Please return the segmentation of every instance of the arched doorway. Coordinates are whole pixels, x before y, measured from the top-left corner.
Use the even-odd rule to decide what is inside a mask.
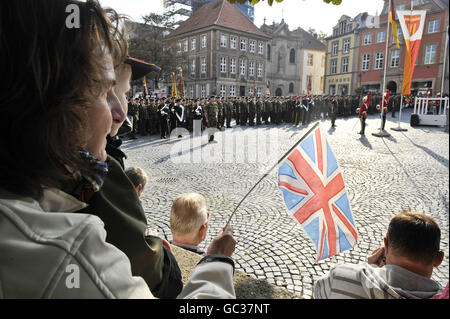
[[[391,94],[396,94],[397,92],[397,86],[396,82],[392,81],[389,81],[387,85],[387,89],[389,90]]]
[[[277,97],[281,97],[282,95],[282,89],[281,88],[277,88],[275,94]]]

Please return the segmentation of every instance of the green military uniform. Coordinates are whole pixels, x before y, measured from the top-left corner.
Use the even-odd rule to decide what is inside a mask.
[[[249,126],[254,126],[254,121],[256,110],[256,105],[253,99],[250,99],[250,101],[248,101],[249,119]]]
[[[209,102],[206,107],[206,113],[208,129],[209,141],[210,142],[214,140],[214,134],[212,129],[218,127],[218,109],[219,107],[216,101],[213,102]]]
[[[257,101],[256,104],[256,123],[257,125],[261,125],[262,114],[263,108],[263,103],[261,101]]]
[[[155,236],[144,237],[144,233],[147,228],[147,220],[134,186],[125,173],[123,169],[115,159],[108,155],[108,171],[101,188],[88,202],[89,206],[78,212],[97,215],[104,223],[106,232],[106,241],[115,246],[128,256],[131,263],[131,269],[133,276],[139,276],[144,279],[154,295],[159,298],[175,298],[182,290],[181,272],[174,256],[162,243],[162,239]]]
[[[231,122],[233,111],[233,106],[232,102],[228,100],[228,101],[225,102],[225,110],[226,122],[226,126],[227,128],[231,128]]]

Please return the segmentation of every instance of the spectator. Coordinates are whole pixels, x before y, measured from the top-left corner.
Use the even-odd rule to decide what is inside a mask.
[[[319,299],[359,298],[378,299],[420,299],[431,298],[442,291],[442,287],[438,283],[431,279],[433,268],[440,266],[445,253],[439,249],[441,232],[439,227],[433,218],[421,213],[403,211],[391,220],[386,237],[384,239],[384,247],[377,248],[368,259],[368,263],[358,264],[343,264],[332,267],[329,274],[318,280],[314,287],[314,298]]]
[[[210,215],[207,207],[205,198],[201,195],[196,193],[189,193],[178,196],[173,203],[171,208],[170,223],[170,227],[173,239],[172,244],[194,252],[203,255],[205,252],[199,249],[198,245],[205,240],[207,232]]]
[[[152,293],[143,278],[133,276],[129,259],[119,249],[105,241],[106,234],[103,223],[97,216],[77,213],[101,187],[107,170],[106,138],[114,121],[123,121],[124,112],[113,89],[115,78],[114,68],[124,62],[125,52],[112,56],[114,49],[113,37],[118,31],[97,1],[51,0],[40,2],[33,0],[0,1],[0,69],[7,82],[0,87],[0,114],[9,120],[0,127],[0,199],[0,252],[1,293],[3,298],[153,298]],[[231,257],[236,245],[229,227],[214,238],[208,249],[209,255],[197,265],[181,296],[235,298],[232,278],[234,267]],[[67,28],[67,8],[78,6],[80,14],[80,25],[76,28]]]
[[[142,169],[139,167],[130,167],[125,170],[126,174],[133,184],[135,188],[136,192],[139,198],[141,196],[144,190],[148,180],[148,176],[146,172]]]

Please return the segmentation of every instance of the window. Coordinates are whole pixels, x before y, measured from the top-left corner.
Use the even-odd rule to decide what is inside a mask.
[[[191,51],[195,51],[196,49],[196,38],[192,38],[194,39],[191,39]]]
[[[313,61],[314,55],[312,54],[308,54],[307,61],[307,65],[309,66],[313,66]]]
[[[249,76],[254,76],[255,74],[255,62],[251,61],[249,64]]]
[[[232,49],[236,49],[237,45],[237,38],[233,36],[231,36],[230,39],[230,48]]]
[[[235,97],[236,95],[236,86],[234,85],[230,85],[230,91],[229,89],[230,95],[231,97]]]
[[[182,50],[182,43],[180,42],[178,42],[178,52],[181,52]]]
[[[343,42],[343,53],[349,53],[350,45],[350,38],[346,39]]]
[[[429,22],[428,27],[428,33],[434,33],[439,32],[439,25],[440,21],[441,20],[437,19]]]
[[[364,45],[368,45],[372,43],[372,34],[370,33],[365,35],[364,34],[363,43]]]
[[[386,41],[385,40],[386,32],[384,31],[381,31],[377,32],[377,43],[381,43]]]
[[[204,35],[202,36],[201,37],[201,48],[206,48],[207,42],[207,37],[208,36]]]
[[[245,76],[246,72],[246,62],[245,60],[241,60],[240,65],[240,74],[244,76]]]
[[[340,21],[339,28],[339,34],[344,34],[346,30],[346,21],[342,21],[341,23]]]
[[[347,57],[343,57],[341,60],[341,73],[348,73],[349,62],[349,58]]]
[[[347,32],[351,32],[352,30],[352,24],[348,24],[347,27]]]
[[[337,72],[337,59],[332,59],[330,62],[330,74],[336,74]]]
[[[381,69],[383,68],[384,56],[384,52],[377,52],[375,56],[375,62],[374,69],[376,70]]]
[[[188,40],[186,40],[188,39],[184,40],[184,52],[188,52]]]
[[[223,47],[227,47],[228,37],[225,35],[221,35],[220,40],[220,46]]]
[[[258,44],[258,53],[262,55],[264,53],[263,50],[263,44],[264,43],[260,42]]]
[[[370,54],[366,53],[368,54],[364,54],[362,58],[362,70],[365,71],[369,70],[370,64]]]
[[[226,97],[226,85],[220,85],[220,96],[222,97]]]
[[[393,68],[398,67],[400,62],[400,50],[396,49],[397,50],[392,50],[391,55],[390,67]]]
[[[195,59],[193,59],[191,65],[191,74],[195,74],[195,67],[196,69]]]
[[[405,4],[401,4],[397,5],[397,11],[400,11],[405,10]]]
[[[194,97],[194,87],[195,86],[191,85],[189,87],[189,96],[192,100]]]
[[[230,63],[230,73],[232,74],[236,74],[236,58],[231,58]]]
[[[293,93],[294,91],[294,83],[291,82],[289,85],[289,93]]]
[[[261,97],[262,95],[262,89],[263,88],[259,87],[257,89],[257,97]]]
[[[332,43],[332,56],[334,56],[338,55],[338,53],[339,41],[336,41]]]
[[[271,47],[269,43],[267,46],[267,60],[270,61],[271,59]]]
[[[258,63],[258,65],[257,76],[260,78],[264,77],[263,76],[263,65],[262,63]]]
[[[333,36],[338,36],[339,29],[338,28],[334,28],[336,29],[333,29]]]
[[[227,61],[226,57],[221,57],[220,66],[220,72],[222,73],[226,73],[227,69]]]
[[[206,57],[201,57],[201,73],[204,74],[206,73]]]
[[[336,86],[334,85],[330,85],[329,88],[329,95],[335,95],[336,91]]]
[[[249,44],[250,50],[251,53],[255,53],[256,46],[256,42],[254,41],[250,41],[250,46]]]
[[[290,52],[290,63],[296,63],[296,54],[295,49],[291,49]]]
[[[437,44],[426,45],[425,58],[424,64],[433,64],[437,61],[436,60]]]
[[[252,97],[254,96],[254,91],[253,87],[249,87],[249,96]]]
[[[240,42],[240,50],[242,51],[246,51],[247,49],[247,41],[245,39],[241,39]]]
[[[206,96],[206,85],[202,84],[204,85],[201,85],[201,98],[205,98]]]

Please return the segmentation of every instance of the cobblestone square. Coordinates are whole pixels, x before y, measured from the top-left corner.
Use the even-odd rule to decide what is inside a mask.
[[[315,264],[315,247],[297,222],[286,210],[282,195],[277,186],[277,168],[263,180],[242,204],[231,221],[237,243],[234,258],[237,268],[254,277],[265,278],[271,283],[284,287],[306,298],[311,298],[313,282],[327,272],[334,263],[360,263],[365,261],[368,254],[381,245],[390,219],[403,209],[417,210],[433,216],[439,223],[442,231],[441,248],[445,254],[443,264],[433,272],[433,278],[445,286],[449,279],[449,134],[441,127],[409,127],[410,109],[402,113],[402,128],[406,128],[407,132],[397,132],[390,129],[397,126],[397,119],[388,114],[387,130],[392,136],[385,138],[372,136],[380,126],[379,115],[370,115],[365,137],[357,135],[360,126],[358,117],[338,118],[335,129],[330,129],[330,120],[322,120],[320,125],[328,134],[328,142],[336,156],[343,174],[359,237],[358,243],[353,249]],[[234,208],[273,163],[269,161],[263,163],[249,160],[256,152],[253,135],[270,134],[277,137],[277,144],[271,139],[267,149],[281,156],[288,150],[313,126],[312,122],[308,127],[289,124],[248,127],[235,127],[215,134],[216,143],[208,145],[207,138],[185,136],[181,139],[160,140],[157,135],[140,137],[136,140],[125,140],[122,149],[127,155],[126,166],[139,166],[146,170],[149,176],[149,182],[141,199],[147,215],[149,228],[157,228],[161,235],[170,240],[169,218],[171,204],[177,195],[188,192],[197,192],[205,196],[211,213],[210,226],[206,240],[200,247],[205,249],[213,236],[225,225]],[[245,135],[245,160],[236,162],[237,156],[242,151],[223,142],[230,140],[226,136],[233,133]],[[209,152],[214,162],[195,161],[195,151]],[[192,143],[193,149],[180,148],[181,143]]]

